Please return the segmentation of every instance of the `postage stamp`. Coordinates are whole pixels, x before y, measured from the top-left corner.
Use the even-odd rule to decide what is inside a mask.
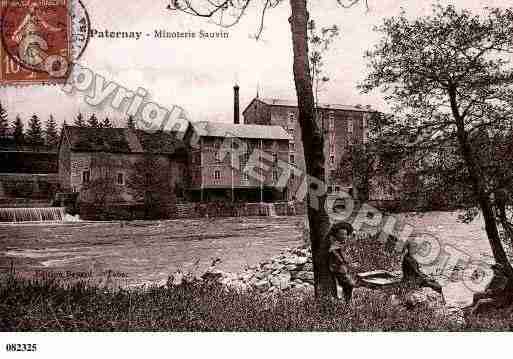
[[[1,35],[2,45],[0,49],[0,85],[39,84],[53,84],[65,82],[70,70],[72,61],[77,59],[83,52],[88,43],[90,22],[87,12],[79,0],[2,0],[0,10],[2,14],[1,29]]]

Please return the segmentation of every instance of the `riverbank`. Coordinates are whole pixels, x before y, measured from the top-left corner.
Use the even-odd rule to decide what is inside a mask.
[[[307,294],[277,293],[271,296],[265,296],[252,292],[242,292],[227,288],[215,282],[186,284],[175,287],[155,287],[140,289],[108,289],[79,282],[71,284],[53,281],[28,280],[14,278],[0,282],[0,331],[7,331],[414,331],[461,330],[458,326],[422,307],[409,311],[393,305],[378,293],[370,295],[356,292],[353,302],[348,306],[339,301],[317,302],[313,296]]]

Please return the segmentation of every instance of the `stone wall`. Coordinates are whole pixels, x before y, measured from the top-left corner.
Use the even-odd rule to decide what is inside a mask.
[[[177,209],[176,218],[191,218],[214,217],[239,217],[262,216],[282,216],[305,215],[305,207],[304,203],[295,202],[295,203],[288,202],[268,203],[240,203],[218,202],[210,202],[208,203],[180,203],[176,205]]]

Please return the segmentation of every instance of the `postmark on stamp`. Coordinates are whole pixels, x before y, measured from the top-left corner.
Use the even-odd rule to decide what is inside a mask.
[[[64,83],[70,71],[72,64],[84,51],[89,39],[90,24],[88,15],[80,0],[0,0],[1,24],[0,23],[2,45],[0,49],[0,85],[39,84],[53,84]]]

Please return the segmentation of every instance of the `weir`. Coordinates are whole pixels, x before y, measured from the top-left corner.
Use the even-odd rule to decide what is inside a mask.
[[[274,204],[275,203],[267,203],[264,208],[265,210],[265,215],[271,217],[277,217],[276,210]]]
[[[65,216],[65,207],[55,207],[33,208],[15,208],[0,208],[0,222],[32,222],[55,221],[63,221]]]

